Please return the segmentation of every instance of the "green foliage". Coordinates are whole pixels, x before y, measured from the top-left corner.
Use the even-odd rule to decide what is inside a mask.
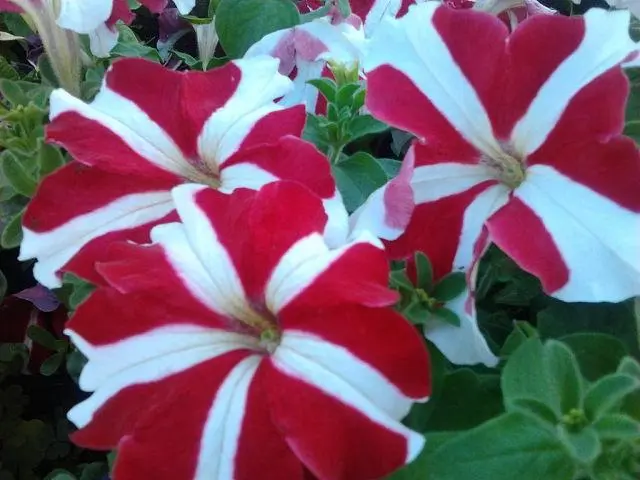
[[[416,272],[416,285],[409,278],[406,268],[397,269],[391,272],[390,279],[391,287],[397,290],[402,296],[397,308],[408,320],[417,325],[426,325],[432,322],[444,322],[460,327],[460,320],[456,314],[446,306],[446,303],[457,298],[464,293],[466,286],[465,275],[461,272],[454,272],[441,278],[434,282],[432,266],[427,256],[420,252],[416,252],[413,260]]]
[[[290,0],[221,0],[216,9],[215,27],[221,44],[228,56],[232,58],[241,58],[249,47],[266,35],[277,30],[295,26],[301,21],[297,8]]]

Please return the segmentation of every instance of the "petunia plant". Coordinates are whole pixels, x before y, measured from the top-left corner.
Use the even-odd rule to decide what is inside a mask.
[[[634,2],[472,0],[4,0],[0,9],[0,480],[513,480],[630,480],[640,477],[640,81],[640,48]]]

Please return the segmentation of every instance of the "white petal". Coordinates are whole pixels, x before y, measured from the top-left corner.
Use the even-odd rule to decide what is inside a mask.
[[[102,24],[106,22],[110,16],[113,6],[113,0],[59,0],[60,10],[57,22],[60,27],[74,31],[78,33],[87,34],[95,30]]]
[[[235,478],[235,458],[239,443],[246,406],[248,391],[260,361],[260,357],[254,356],[242,361],[235,366],[225,379],[217,393],[204,426],[199,458],[194,480],[230,480]]]
[[[92,419],[96,411],[110,399],[127,387],[134,385],[155,382],[184,371],[206,361],[237,349],[246,348],[243,344],[228,342],[222,337],[220,343],[216,343],[217,339],[214,334],[208,337],[213,342],[204,345],[200,344],[205,337],[201,335],[192,335],[188,338],[192,342],[185,351],[176,348],[169,352],[165,352],[161,355],[150,355],[148,359],[135,363],[131,358],[128,366],[109,376],[89,398],[77,405],[69,411],[68,418],[79,428],[86,426]],[[102,362],[106,354],[130,354],[136,346],[143,351],[154,352],[155,342],[158,336],[150,333],[146,333],[137,338],[129,339],[104,347],[91,346],[81,340],[79,336],[74,335],[73,339],[79,343],[85,352],[89,351],[98,358],[97,362]],[[82,381],[86,384],[93,385],[98,382],[89,375],[96,374],[98,379],[104,373],[99,366],[90,368]],[[107,348],[106,353],[98,349]],[[93,362],[90,357],[88,366]],[[84,350],[87,346],[90,350]]]
[[[577,183],[550,167],[542,165],[535,165],[529,169],[526,180],[514,193],[539,216],[559,250],[569,271],[569,282],[551,295],[565,301],[582,302],[618,302],[640,294],[640,214],[626,209],[581,184]]]
[[[525,155],[531,154],[543,144],[573,97],[588,84],[611,68],[623,62],[637,47],[628,34],[629,22],[629,12],[623,11],[610,12],[592,7],[584,16],[585,26],[585,35],[578,48],[562,62],[544,84],[524,115],[517,123],[511,135],[515,149]]]
[[[291,81],[286,77],[278,73],[278,59],[263,56],[233,61],[241,71],[240,81],[232,96],[223,107],[215,111],[206,122],[198,139],[198,147],[200,158],[210,165],[218,167],[236,151],[256,122],[266,115],[282,108],[274,103],[274,100],[284,95],[292,88]]]
[[[187,162],[179,148],[162,128],[150,119],[147,114],[131,101],[111,90],[104,82],[101,90],[90,104],[85,103],[61,89],[52,92],[50,102],[50,116],[51,120],[66,112],[74,112],[87,119],[95,121],[114,133],[130,148],[139,155],[158,167],[186,178],[198,177],[197,171]]]
[[[114,48],[118,41],[119,33],[116,28],[109,28],[105,23],[99,25],[96,29],[89,32],[90,46],[91,52],[97,57],[105,58],[109,56],[110,52]]]
[[[181,15],[188,15],[195,6],[197,0],[174,0],[174,4],[178,9]]]
[[[292,301],[303,291],[323,272],[334,262],[338,260],[344,253],[357,244],[367,243],[383,249],[382,244],[374,237],[365,232],[359,238],[348,244],[334,250],[330,250],[321,236],[317,234],[310,235],[296,242],[282,257],[268,280],[265,292],[267,306],[271,312],[277,313]]]
[[[91,212],[76,217],[55,229],[43,232],[36,232],[23,227],[23,237],[19,259],[24,260],[34,258],[39,258],[34,267],[34,276],[41,284],[51,288],[61,287],[61,281],[55,273],[62,267],[85,245],[92,240],[110,232],[138,227],[164,217],[173,210],[173,203],[169,192],[151,192],[124,196]]]
[[[424,445],[424,437],[403,426],[396,418],[392,418],[383,410],[374,404],[351,384],[341,377],[323,366],[309,359],[302,353],[281,344],[272,357],[273,365],[283,373],[289,376],[307,383],[344,404],[356,410],[373,422],[388,430],[403,436],[408,441],[408,448],[406,461],[410,462],[419,454]]]
[[[447,46],[431,21],[436,9],[440,6],[440,2],[427,2],[411,7],[408,14],[400,19],[386,18],[373,36],[369,46],[369,52],[364,61],[365,72],[369,72],[383,65],[388,65],[406,75],[469,143],[492,158],[497,157],[501,149],[494,137],[490,120],[478,95],[453,58]]]
[[[372,403],[392,418],[400,420],[406,416],[415,400],[406,396],[392,383],[377,370],[353,355],[342,346],[336,345],[302,331],[286,330],[283,336],[279,348],[285,348],[293,351],[345,381]]]
[[[244,318],[252,314],[242,283],[233,263],[224,245],[221,244],[207,216],[194,202],[194,196],[205,187],[192,184],[186,184],[174,188],[172,192],[176,208],[183,223],[156,227],[152,233],[152,240],[162,243],[174,268],[180,273],[190,291],[206,305],[213,310],[227,314],[234,318]]]
[[[439,320],[429,322],[425,327],[424,331],[426,338],[433,342],[449,361],[457,365],[473,365],[481,363],[489,367],[494,367],[500,360],[493,354],[478,327],[474,309],[473,315],[467,312],[465,305],[468,299],[469,291],[467,290],[453,300],[447,303],[446,307],[455,312],[460,320],[460,326],[455,326]]]

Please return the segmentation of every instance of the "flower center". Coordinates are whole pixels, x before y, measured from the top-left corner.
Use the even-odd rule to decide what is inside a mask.
[[[484,155],[482,157],[481,162],[491,168],[496,174],[499,180],[505,185],[512,189],[517,188],[526,178],[525,162],[514,152],[507,145],[503,145],[502,149],[490,156]]]
[[[281,331],[276,317],[268,311],[250,308],[244,310],[236,319],[249,328],[251,333],[258,338],[260,347],[269,354],[273,353],[279,345],[281,337]]]
[[[190,162],[192,167],[190,172],[186,175],[187,179],[192,182],[209,186],[217,190],[221,185],[220,174],[217,168],[213,167],[199,159],[195,159]]]

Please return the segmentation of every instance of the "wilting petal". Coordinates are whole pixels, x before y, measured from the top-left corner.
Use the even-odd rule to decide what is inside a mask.
[[[90,46],[91,52],[97,57],[108,57],[110,52],[115,46],[117,44],[119,33],[117,29],[110,27],[106,24],[100,24],[97,28],[89,32]]]

